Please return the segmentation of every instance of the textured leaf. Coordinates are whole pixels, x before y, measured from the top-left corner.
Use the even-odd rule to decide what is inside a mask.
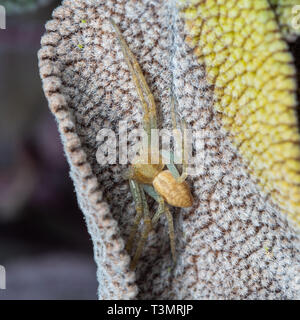
[[[49,106],[57,120],[80,206],[84,214],[94,247],[100,299],[173,299],[295,299],[300,297],[299,279],[299,237],[279,209],[257,186],[247,173],[247,169],[221,124],[220,114],[216,110],[213,102],[214,92],[194,54],[185,42],[184,22],[180,18],[174,1],[156,0],[129,1],[117,0],[98,1],[84,0],[68,0],[53,12],[53,19],[47,23],[39,56],[40,72]],[[109,128],[118,133],[118,120],[128,120],[128,133],[141,124],[142,113],[138,96],[114,32],[108,20],[111,16],[116,21],[131,49],[137,58],[155,98],[159,112],[159,125],[165,128],[170,127],[170,87],[178,100],[178,111],[186,120],[190,128],[204,131],[204,171],[188,179],[195,201],[193,208],[172,211],[175,221],[177,263],[173,268],[166,222],[163,218],[150,236],[135,273],[129,271],[130,258],[124,249],[124,242],[128,238],[135,211],[128,184],[122,177],[122,172],[127,166],[97,164],[96,151],[103,146],[96,138],[101,127]]]

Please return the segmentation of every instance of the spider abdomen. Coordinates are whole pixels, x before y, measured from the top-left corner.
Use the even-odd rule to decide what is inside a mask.
[[[153,181],[153,185],[156,191],[164,198],[166,202],[172,206],[177,207],[189,207],[193,205],[193,200],[188,184],[185,182],[177,182],[169,170],[164,170],[155,177]]]

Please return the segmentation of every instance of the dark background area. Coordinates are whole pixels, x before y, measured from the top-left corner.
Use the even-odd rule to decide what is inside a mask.
[[[40,47],[40,40],[43,33],[45,23],[50,19],[53,9],[58,6],[60,1],[48,1],[49,3],[35,10],[7,13],[6,30],[0,30],[0,264],[6,268],[7,279],[6,290],[0,290],[0,299],[97,299],[96,267],[93,259],[92,244],[81,212],[78,207],[73,185],[68,172],[68,165],[64,156],[55,121],[49,110],[42,89],[38,68],[37,52]]]
[[[300,37],[297,37],[299,38],[295,41],[296,42],[290,43],[290,49],[293,55],[295,60],[295,64],[297,72],[298,90],[297,94],[298,98],[298,101],[299,103],[300,99]],[[300,123],[300,108],[299,110],[300,104],[298,103],[298,122]]]

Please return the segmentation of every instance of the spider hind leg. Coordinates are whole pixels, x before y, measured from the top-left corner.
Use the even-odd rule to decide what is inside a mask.
[[[140,257],[145,243],[152,228],[151,220],[149,212],[149,210],[145,195],[143,188],[140,188],[141,194],[141,198],[143,207],[143,211],[144,229],[142,233],[134,256],[131,262],[130,267],[131,270],[134,270]],[[136,234],[136,230],[135,229],[134,235]],[[136,228],[137,230],[137,226],[136,224]]]
[[[143,188],[147,194],[157,201],[159,205],[157,210],[152,219],[152,226],[154,226],[157,222],[162,214],[165,213],[167,218],[169,231],[170,244],[171,248],[172,257],[174,262],[176,261],[175,246],[175,237],[174,228],[173,217],[169,210],[169,209],[164,200],[162,197],[158,195],[153,187],[148,185],[144,185]]]
[[[143,204],[142,200],[141,191],[138,183],[133,180],[129,180],[130,189],[134,199],[136,212],[136,216],[128,240],[125,248],[129,254],[131,250],[133,242],[137,232],[138,226],[142,218],[143,214]]]

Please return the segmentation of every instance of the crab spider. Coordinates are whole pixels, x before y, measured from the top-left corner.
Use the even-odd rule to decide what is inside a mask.
[[[152,164],[150,159],[152,153],[150,148],[151,144],[151,129],[157,129],[157,114],[154,98],[147,84],[140,67],[135,57],[129,48],[114,20],[109,19],[117,35],[124,57],[129,69],[141,102],[144,112],[143,120],[144,128],[148,136],[148,153],[147,162],[140,160],[145,158],[143,154],[138,156],[127,172],[126,177],[129,181],[130,188],[135,202],[136,215],[130,235],[126,245],[126,250],[130,253],[141,219],[144,223],[144,228],[138,242],[136,251],[130,265],[131,270],[135,269],[145,243],[152,228],[158,221],[161,215],[165,214],[168,222],[170,243],[173,260],[175,262],[175,241],[173,219],[167,204],[176,207],[188,207],[192,206],[193,202],[189,186],[185,181],[187,174],[186,156],[184,146],[182,149],[183,159],[182,172],[180,175],[173,161],[174,157],[173,153],[169,154],[171,161],[167,164],[163,164],[163,159],[169,156],[162,153],[160,154],[158,164]],[[172,97],[172,118],[174,137],[177,140],[181,139],[177,125],[175,111],[175,101]],[[151,218],[146,198],[146,194],[154,199],[158,204],[158,208],[155,214]],[[185,127],[184,121],[180,128]]]

